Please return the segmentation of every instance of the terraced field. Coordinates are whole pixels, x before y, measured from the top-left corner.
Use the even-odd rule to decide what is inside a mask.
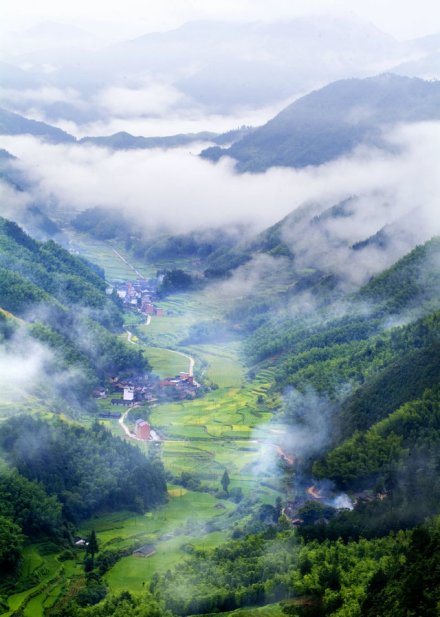
[[[9,617],[20,614],[24,617],[43,617],[44,611],[52,606],[60,597],[66,593],[72,584],[83,579],[82,554],[80,559],[61,562],[56,554],[44,545],[30,545],[24,549],[24,563],[20,580],[17,584],[26,590],[8,597],[7,603],[10,611],[2,613],[2,617]],[[30,588],[27,581],[32,582]]]

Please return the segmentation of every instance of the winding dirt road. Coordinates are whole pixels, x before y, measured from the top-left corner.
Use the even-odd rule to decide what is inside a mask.
[[[177,354],[184,357],[189,360],[189,367],[188,374],[193,377],[193,371],[195,363],[195,361],[193,357],[182,352],[176,351],[171,349],[167,349],[167,351]]]

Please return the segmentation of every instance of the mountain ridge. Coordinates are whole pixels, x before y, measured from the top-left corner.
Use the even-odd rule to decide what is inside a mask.
[[[349,154],[359,145],[384,147],[382,135],[384,129],[404,122],[417,122],[440,119],[440,84],[393,74],[384,74],[364,79],[347,79],[334,82],[299,99],[287,107],[268,122],[226,149],[210,148],[202,152],[201,156],[214,162],[223,156],[229,156],[235,160],[237,170],[241,172],[262,172],[273,166],[302,168],[311,165],[321,165],[341,156]]]

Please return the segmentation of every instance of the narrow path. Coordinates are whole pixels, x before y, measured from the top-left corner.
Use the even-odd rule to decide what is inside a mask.
[[[139,278],[144,279],[145,279],[145,276],[139,272],[136,268],[125,259],[115,248],[111,247],[112,251],[117,255],[119,259],[123,261],[128,267],[134,271]]]
[[[177,354],[184,357],[189,360],[189,367],[188,374],[193,377],[193,371],[195,363],[195,361],[193,357],[182,352],[170,349],[167,349],[167,351]]]
[[[125,420],[129,411],[130,410],[126,410],[119,419],[118,422],[120,426],[126,435],[130,438],[138,440],[138,438],[132,433],[131,432],[125,424]]]

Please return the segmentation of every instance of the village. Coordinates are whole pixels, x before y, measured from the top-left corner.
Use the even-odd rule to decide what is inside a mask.
[[[140,417],[136,420],[134,432],[129,430],[125,424],[127,413],[130,409],[147,405],[152,405],[169,400],[190,400],[196,398],[200,385],[194,378],[192,373],[193,361],[190,357],[190,366],[189,371],[161,379],[156,375],[149,373],[128,378],[112,377],[106,387],[95,388],[94,395],[95,399],[104,401],[108,400],[112,407],[124,408],[123,413],[107,409],[103,410],[98,416],[103,419],[117,419],[123,431],[131,438],[144,441],[159,440],[159,437],[146,420]],[[116,292],[126,309],[141,314],[146,317],[148,324],[152,317],[162,317],[166,314],[164,310],[156,305],[158,297],[158,289],[161,283],[161,274],[154,279],[140,279],[118,283],[114,287],[109,289],[108,293]],[[131,341],[131,333],[127,332],[129,341]]]
[[[125,307],[145,315],[147,318],[152,316],[163,317],[165,313],[163,309],[156,306],[158,290],[164,275],[159,275],[154,279],[139,279],[135,281],[128,281],[117,284],[115,288],[117,295],[122,301]]]
[[[189,372],[181,372],[176,376],[163,379],[151,374],[147,374],[123,380],[116,377],[112,378],[107,388],[98,388],[93,392],[96,400],[105,400],[109,398],[109,393],[114,396],[109,400],[113,407],[121,407],[128,411],[133,408],[154,404],[166,400],[175,400],[194,399],[200,386]],[[108,410],[100,412],[99,417],[103,419],[118,419],[122,429],[130,437],[142,440],[158,440],[157,436],[145,419],[137,419],[134,434],[127,429],[123,421],[128,413],[115,412]]]

